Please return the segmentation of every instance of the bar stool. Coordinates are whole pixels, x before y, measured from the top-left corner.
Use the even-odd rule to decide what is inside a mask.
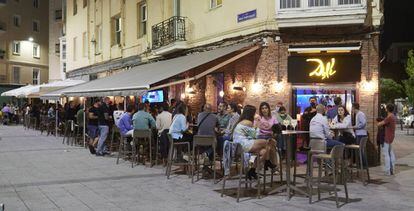
[[[340,172],[342,178],[346,177],[345,176],[345,170],[343,170],[345,165],[344,158],[343,153],[344,155],[344,145],[337,145],[332,148],[331,154],[318,154],[311,156],[319,161],[318,170],[317,186],[318,196],[319,201],[321,197],[320,190],[322,186],[321,184],[322,172],[322,167],[325,162],[330,162],[332,166],[333,185],[323,186],[328,188],[329,192],[333,191],[335,192],[335,196],[337,208],[339,208],[338,194],[337,185],[337,179],[338,163],[342,168]],[[343,180],[343,182],[346,198],[346,203],[348,203],[348,192],[347,187],[346,180]],[[310,190],[312,190],[313,180],[313,172],[311,169],[310,174],[310,179],[309,184]],[[312,203],[312,194],[309,194],[309,202]],[[326,171],[330,169],[325,168]]]
[[[120,140],[118,151],[117,159],[116,164],[119,164],[119,160],[122,154],[123,158],[125,158],[128,153],[133,154],[132,145],[134,144],[130,144],[133,142],[129,142],[127,137],[125,137],[121,135]],[[133,166],[133,160],[132,162],[132,168]],[[130,148],[130,149],[127,148],[131,147]]]
[[[146,129],[142,130],[135,129],[133,133],[133,144],[132,148],[133,152],[132,166],[132,168],[135,161],[138,162],[139,157],[142,156],[140,150],[138,149],[136,148],[140,146],[139,140],[148,140],[149,149],[149,153],[150,167],[152,167],[152,132],[150,129]],[[144,158],[143,163],[145,166],[145,160]]]
[[[113,150],[112,149],[114,148],[114,144],[116,147],[115,140],[115,139],[118,135],[121,136],[120,133],[120,132],[119,128],[115,125],[113,125],[111,131],[111,137],[109,147],[109,149],[112,153]],[[119,138],[118,140],[120,140]],[[119,149],[118,150],[119,152]]]
[[[169,179],[171,172],[172,165],[179,166],[187,166],[187,173],[190,178],[191,175],[189,169],[191,167],[191,163],[190,161],[184,162],[179,162],[174,159],[174,154],[177,155],[177,150],[179,146],[187,146],[187,152],[189,153],[191,152],[190,147],[190,142],[174,142],[172,137],[170,133],[169,132],[168,137],[170,145],[168,156],[166,172],[167,179]]]
[[[361,172],[361,178],[363,182],[363,185],[366,186],[370,181],[369,167],[368,166],[366,150],[366,146],[368,139],[369,138],[365,137],[360,140],[360,141],[359,145],[346,145],[345,148],[346,149],[350,151],[351,157],[350,155],[351,163],[354,158],[357,153],[358,153],[358,157],[357,157],[359,162],[356,162],[355,165],[351,164],[348,168],[350,169],[351,180],[353,174],[352,170],[356,168],[357,172]],[[367,177],[367,180],[364,179],[362,175],[365,167],[366,171]]]
[[[217,183],[216,182],[216,149],[217,141],[215,136],[207,135],[195,135],[193,138],[193,147],[192,156],[193,158],[191,164],[192,167],[191,170],[192,183],[194,183],[194,173],[198,174],[197,175],[197,180],[199,180],[199,175],[200,171],[199,166],[200,168],[200,163],[198,163],[199,153],[199,149],[198,151],[197,147],[212,147],[213,149],[213,184]],[[196,154],[196,150],[197,148],[197,152]],[[196,168],[197,166],[197,170],[195,170]]]
[[[248,166],[246,165],[248,162],[245,157],[245,153],[242,147],[239,143],[232,143],[234,147],[236,147],[235,151],[235,155],[231,162],[235,162],[236,164],[240,161],[240,166],[239,171],[237,176],[239,180],[238,182],[237,195],[237,202],[239,202],[240,196],[240,192],[242,184],[245,184],[245,188],[247,189],[249,184],[250,188],[251,188],[253,183],[257,183],[257,198],[260,198],[261,194],[261,185],[260,181],[262,176],[262,174],[257,174],[258,178],[257,180],[248,180],[247,173],[246,169],[247,170]],[[232,178],[231,174],[228,175],[223,177],[223,183],[221,197],[223,197],[225,188],[226,180],[228,180],[232,179]],[[263,167],[263,165],[260,161],[260,156],[259,154],[255,154],[249,153],[251,154],[258,157],[256,157],[257,165]],[[237,157],[239,157],[239,158],[238,162],[236,161]],[[244,176],[244,181],[243,179]]]

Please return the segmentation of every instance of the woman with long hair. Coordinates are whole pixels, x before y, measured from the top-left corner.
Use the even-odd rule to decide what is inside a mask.
[[[259,129],[258,138],[265,139],[273,138],[272,137],[272,129],[271,129],[273,125],[278,124],[278,122],[276,118],[272,117],[270,107],[268,103],[266,102],[262,102],[259,107],[259,116],[256,117],[254,123],[255,127]]]
[[[339,135],[337,139],[341,142],[345,144],[353,144],[356,142],[355,138],[355,134],[352,128],[352,121],[351,116],[345,107],[341,105],[340,105],[336,108],[338,108],[338,114],[334,118],[332,121],[332,124],[334,128],[339,129]]]
[[[256,135],[257,133],[253,123],[256,112],[256,108],[251,105],[246,105],[244,108],[239,120],[236,125],[233,132],[233,142],[241,144],[245,152],[257,153],[260,154],[261,162],[264,163],[266,169],[269,167],[274,171],[276,167],[276,142],[272,139],[267,140],[263,139],[257,139]],[[249,170],[247,175],[249,179],[253,178],[257,178],[256,170],[255,166]]]

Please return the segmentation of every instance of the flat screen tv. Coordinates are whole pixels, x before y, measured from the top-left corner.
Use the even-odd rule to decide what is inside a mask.
[[[164,94],[163,90],[154,90],[152,91],[148,91],[147,94],[143,95],[142,98],[142,102],[145,102],[147,100],[151,103],[157,103],[164,102]]]

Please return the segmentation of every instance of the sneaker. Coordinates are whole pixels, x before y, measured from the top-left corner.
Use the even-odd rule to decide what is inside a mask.
[[[89,150],[91,154],[96,154],[96,152],[95,148],[91,145],[87,146],[89,147]]]
[[[391,176],[392,175],[391,172],[385,172],[384,175],[387,176]]]
[[[96,153],[96,156],[102,156],[103,158],[104,154],[102,153]]]

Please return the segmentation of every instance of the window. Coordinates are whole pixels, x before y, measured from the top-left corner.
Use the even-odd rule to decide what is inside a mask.
[[[87,0],[83,0],[83,8],[87,7]]]
[[[356,4],[361,4],[361,0],[338,0],[338,4],[341,5]]]
[[[294,8],[300,8],[300,1],[302,0],[280,0],[280,7],[281,9]]]
[[[63,62],[62,64],[62,68],[63,72],[66,72],[66,62]]]
[[[147,34],[147,5],[145,3],[141,3],[140,5],[139,3],[138,22],[139,26],[138,27],[138,37],[141,37]]]
[[[212,9],[218,7],[222,5],[222,0],[210,0],[210,9]]]
[[[122,22],[120,16],[117,16],[112,18],[113,35],[112,38],[112,45],[119,45],[121,44],[122,26]]]
[[[55,10],[55,20],[62,20],[62,10]]]
[[[13,54],[18,55],[20,55],[20,42],[16,41],[14,41],[13,44]]]
[[[35,8],[39,8],[39,0],[33,0],[33,7]]]
[[[33,57],[36,58],[40,58],[40,46],[38,44],[34,43],[33,44]]]
[[[36,20],[34,20],[33,23],[33,31],[35,32],[39,32],[40,31],[39,26],[40,28],[40,22]]]
[[[77,13],[77,0],[73,0],[73,15],[76,15]]]
[[[21,23],[21,17],[18,15],[14,15],[13,18],[13,25],[16,27],[20,27]]]
[[[77,37],[74,37],[73,40],[73,61],[76,61],[76,56],[77,58],[76,51],[77,41]]]
[[[89,81],[96,80],[98,77],[96,73],[94,74],[90,74],[89,77]]]
[[[40,83],[40,70],[37,68],[33,68],[33,72],[32,83],[35,85],[39,85]]]
[[[56,54],[60,54],[60,43],[55,43],[55,52]]]
[[[62,48],[61,52],[62,52],[61,58],[62,60],[66,60],[66,42],[62,42]]]
[[[327,6],[330,6],[330,0],[308,0],[308,6],[311,7]]]
[[[13,70],[12,68],[13,74],[13,83],[18,84],[20,84],[20,67],[16,66],[13,66]]]
[[[101,53],[102,49],[102,25],[98,25],[96,28],[96,40],[95,44],[96,46],[95,45],[96,52],[94,53]]]
[[[83,38],[83,47],[82,45],[83,49],[83,57],[87,57],[88,55],[88,41],[87,34],[85,31],[82,36]]]

